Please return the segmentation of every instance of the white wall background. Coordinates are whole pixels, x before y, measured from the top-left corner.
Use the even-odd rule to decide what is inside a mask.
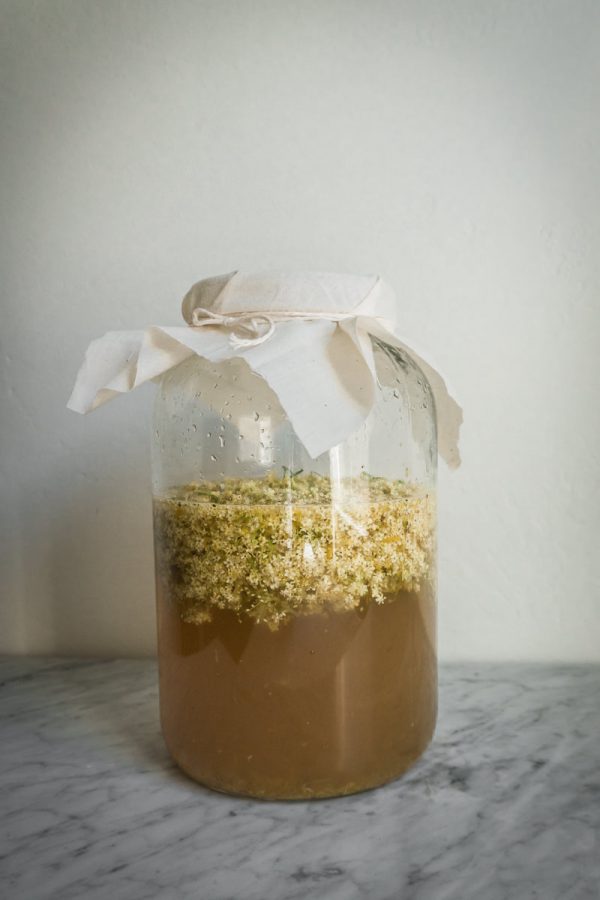
[[[403,304],[407,332],[429,349],[449,376],[466,410],[461,471],[441,474],[440,646],[443,659],[600,659],[598,548],[600,410],[598,405],[600,166],[600,5],[594,0],[460,0],[192,2],[188,0],[2,0],[1,282],[1,649],[11,652],[144,655],[155,651],[148,442],[152,387],[144,388],[84,418],[66,411],[65,403],[87,342],[107,330],[178,321],[179,300],[193,280],[232,269],[295,268],[383,273],[395,286]]]

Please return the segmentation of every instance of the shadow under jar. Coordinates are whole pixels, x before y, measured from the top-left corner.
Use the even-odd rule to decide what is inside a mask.
[[[436,422],[432,394],[424,375],[403,352],[372,338],[379,385],[376,404],[364,424],[344,442],[313,460],[304,449],[271,388],[239,358],[215,365],[194,356],[162,377],[156,401],[153,436],[153,479],[161,723],[168,749],[179,766],[196,781],[219,791],[268,799],[327,798],[372,788],[398,777],[422,754],[433,734],[437,707],[436,624]]]

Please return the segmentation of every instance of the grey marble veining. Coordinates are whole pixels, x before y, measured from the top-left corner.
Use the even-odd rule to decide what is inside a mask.
[[[81,661],[8,658],[0,666],[1,764],[0,895],[8,900],[196,898],[200,900],[458,900],[599,900],[600,890],[600,667],[474,665],[441,667],[439,724],[434,742],[421,761],[401,781],[369,793],[330,801],[270,803],[232,798],[207,791],[182,776],[168,758],[159,732],[155,664],[149,661]]]

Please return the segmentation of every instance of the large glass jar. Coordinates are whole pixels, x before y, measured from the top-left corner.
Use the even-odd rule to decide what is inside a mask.
[[[378,400],[362,427],[344,442],[313,460],[303,448],[272,389],[238,357],[216,365],[194,356],[162,376],[156,400],[153,436],[153,476],[161,720],[166,743],[175,761],[190,777],[215,790],[264,798],[314,798],[354,793],[397,778],[422,754],[433,734],[437,703],[436,634],[436,420],[432,394],[424,376],[407,354],[372,338],[378,381]]]

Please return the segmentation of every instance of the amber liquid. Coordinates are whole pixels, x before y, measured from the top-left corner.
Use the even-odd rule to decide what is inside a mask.
[[[176,763],[195,780],[218,791],[271,799],[318,798],[359,792],[397,778],[422,754],[433,734],[437,708],[437,673],[435,639],[435,596],[427,585],[419,593],[399,592],[382,605],[371,603],[363,610],[297,616],[275,631],[228,611],[216,610],[210,624],[185,624],[164,591],[158,588],[158,620],[161,722],[167,746]]]

